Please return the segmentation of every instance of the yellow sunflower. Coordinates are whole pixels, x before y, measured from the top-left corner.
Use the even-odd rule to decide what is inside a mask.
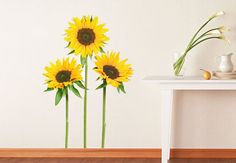
[[[104,29],[105,24],[98,24],[98,17],[84,16],[80,19],[76,17],[74,19],[73,17],[73,22],[69,24],[69,28],[65,30],[66,34],[66,35],[65,39],[68,43],[69,41],[68,48],[72,50],[70,53],[74,53],[76,55],[81,54],[83,58],[89,55],[96,54],[100,51],[102,51],[102,48],[107,40],[109,40],[109,38],[104,34],[109,30],[105,28]]]
[[[127,59],[121,60],[120,61],[119,53],[113,52],[109,52],[101,54],[101,56],[96,56],[96,63],[95,61],[96,66],[94,69],[96,72],[100,74],[100,77],[98,78],[105,80],[107,85],[108,84],[109,84],[115,87],[120,87],[118,86],[123,85],[123,82],[127,82],[129,79],[129,78],[133,73],[133,71],[130,64],[126,64]]]
[[[81,70],[81,65],[76,63],[76,60],[73,58],[70,62],[69,57],[65,58],[67,59],[60,60],[58,59],[54,65],[54,63],[50,63],[50,66],[45,67],[46,73],[42,74],[47,78],[46,81],[48,83],[48,87],[49,89],[62,88],[72,85],[74,82],[81,81],[82,79],[81,73],[82,69]]]

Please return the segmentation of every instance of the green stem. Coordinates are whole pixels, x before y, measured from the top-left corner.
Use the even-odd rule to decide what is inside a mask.
[[[201,40],[196,43],[197,42],[193,42],[196,44],[193,44],[187,49],[186,50],[184,53],[174,64],[175,75],[178,75],[180,72],[182,68],[185,61],[185,58],[188,52],[193,48],[202,42],[210,39],[220,39],[220,37],[215,36],[213,37],[209,37]]]
[[[174,69],[179,65],[185,56],[186,51],[185,53],[181,55],[178,59],[173,65]]]
[[[193,41],[192,45],[202,38],[203,37],[209,35],[208,33],[212,31],[217,30],[220,28],[218,27],[219,28],[214,28],[209,30],[205,32],[201,35],[194,41]]]
[[[184,57],[175,69],[175,75],[179,75],[180,72],[183,66],[185,61],[185,57]]]
[[[105,146],[105,137],[106,123],[106,85],[103,89],[103,104],[102,119],[102,137],[101,148],[104,148]]]
[[[87,148],[87,89],[84,89],[84,142],[83,147],[86,148]],[[85,66],[85,88],[87,88],[88,74],[88,57],[86,57]]]
[[[210,39],[211,38],[207,38],[202,40],[198,42],[197,42],[202,36],[202,35],[195,40],[195,39],[200,31],[213,19],[216,17],[211,17],[213,18],[208,19],[197,31],[192,38],[187,46],[185,51],[183,55],[175,62],[173,66],[175,71],[175,74],[178,75],[181,70],[185,60],[185,56],[187,55],[188,51],[189,51],[194,47],[200,43],[206,40]],[[197,44],[194,44],[195,43]]]
[[[189,51],[196,46],[202,42],[210,39],[220,39],[220,37],[218,36],[212,36],[214,37],[210,37],[203,39],[196,43],[191,46],[187,51],[188,52]],[[186,57],[187,52],[185,55]]]
[[[68,138],[69,124],[69,101],[68,90],[66,90],[66,126],[65,141],[65,148],[68,148]]]
[[[198,30],[194,35],[190,41],[185,51],[187,51],[187,48],[188,50],[194,40],[195,38],[202,29],[214,18],[211,18],[207,20]]]

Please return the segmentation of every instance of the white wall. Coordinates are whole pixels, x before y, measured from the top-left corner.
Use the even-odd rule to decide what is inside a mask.
[[[236,1],[232,0],[134,0],[23,0],[0,0],[0,55],[1,59],[0,70],[0,83],[1,87],[0,100],[0,147],[63,147],[64,139],[64,105],[63,101],[58,107],[54,106],[54,93],[42,93],[47,85],[43,85],[44,79],[42,75],[44,66],[50,61],[66,56],[67,50],[63,48],[67,45],[63,38],[64,31],[72,17],[91,14],[99,16],[101,22],[105,22],[109,30],[108,35],[111,39],[105,50],[117,50],[121,52],[122,57],[128,58],[134,69],[134,75],[130,82],[126,84],[127,95],[120,95],[110,86],[108,90],[107,121],[107,147],[160,147],[161,143],[160,132],[160,93],[157,85],[145,83],[141,80],[147,75],[172,75],[171,67],[173,59],[173,53],[182,51],[195,30],[215,11],[223,10],[228,14],[212,23],[214,25],[226,25],[230,27],[231,31],[228,36],[232,42],[230,46],[220,41],[211,41],[193,50],[190,54],[187,73],[193,75],[199,74],[199,68],[216,69],[215,57],[224,53],[235,52],[236,46],[235,30],[236,26]],[[236,103],[234,99],[236,92],[186,92],[177,92],[173,124],[177,128],[173,129],[173,146],[178,147],[202,148],[207,147],[236,148],[236,133],[234,129],[236,125],[235,112]],[[91,71],[89,82],[90,90],[89,94],[88,127],[88,147],[100,147],[101,123],[101,91],[93,91],[99,83],[95,81],[97,75]],[[83,134],[82,121],[82,101],[71,94],[70,113],[70,147],[82,147]]]

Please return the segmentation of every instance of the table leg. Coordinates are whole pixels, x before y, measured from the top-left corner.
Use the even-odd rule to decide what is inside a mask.
[[[168,161],[170,158],[170,145],[171,127],[171,116],[172,112],[173,98],[173,90],[169,89],[164,89],[162,90],[161,91],[161,96],[162,98],[161,103],[162,101],[161,107],[162,117],[161,115],[162,122],[161,126],[162,138],[162,163],[168,163]]]

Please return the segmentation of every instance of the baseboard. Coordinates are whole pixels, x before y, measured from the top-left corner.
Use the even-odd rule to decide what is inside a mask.
[[[49,148],[45,149],[39,148],[23,148],[25,149],[19,148],[0,148],[0,158],[155,158],[161,158],[161,149],[147,149],[139,148],[133,149],[135,148],[128,149],[130,148],[126,148],[120,149],[122,148],[115,149],[117,148],[109,149],[97,149],[93,148],[85,149],[63,149],[55,148],[57,149]],[[236,149],[171,149],[171,158],[236,158]]]
[[[236,158],[236,149],[171,149],[171,158]]]
[[[0,148],[0,158],[160,158],[161,156],[161,150],[159,149],[140,149],[116,148],[108,149],[110,148],[100,149],[91,148],[83,149],[77,149],[73,148],[65,149],[54,148],[56,149],[50,148],[43,149],[27,148],[23,149],[15,148]]]

